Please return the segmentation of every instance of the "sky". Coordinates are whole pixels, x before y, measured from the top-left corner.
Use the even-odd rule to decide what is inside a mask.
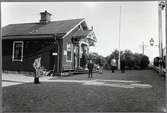
[[[1,18],[2,22],[2,27],[9,24],[39,22],[40,18],[40,13],[46,10],[52,14],[51,20],[53,21],[60,20],[64,20],[80,18],[85,18],[86,21],[89,28],[91,28],[92,25],[97,39],[95,46],[90,48],[90,52],[96,52],[101,55],[106,56],[110,55],[115,49],[119,49],[119,32],[120,34],[120,50],[130,50],[134,53],[142,53],[142,44],[144,41],[145,49],[145,54],[151,58],[151,59],[159,55],[158,47],[154,46],[150,46],[149,41],[152,37],[154,39],[156,46],[158,43],[158,2],[154,1],[150,2],[139,2],[134,2],[42,2],[2,2],[1,5],[2,16]],[[163,46],[165,47],[165,18],[165,11],[162,11],[163,23]],[[121,7],[121,18],[120,16],[120,6]]]

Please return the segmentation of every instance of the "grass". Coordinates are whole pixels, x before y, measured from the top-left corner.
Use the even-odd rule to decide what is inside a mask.
[[[110,71],[106,71],[102,74],[95,74],[93,79],[128,80],[135,80],[150,84],[154,87],[146,89],[140,88],[132,88],[132,89],[101,86],[83,85],[80,83],[53,82],[42,82],[39,84],[28,83],[17,85],[5,87],[3,89],[3,111],[6,112],[65,112],[125,112],[123,111],[130,112],[154,112],[161,111],[161,107],[165,106],[165,80],[159,76],[151,70],[144,71],[128,71],[124,74],[117,72],[112,75]],[[68,77],[58,78],[56,77],[52,79],[73,80],[88,80],[86,73],[81,75],[76,75]]]

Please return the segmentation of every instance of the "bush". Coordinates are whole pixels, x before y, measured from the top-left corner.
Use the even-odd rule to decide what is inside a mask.
[[[147,56],[143,55],[142,57],[141,55],[141,60],[140,67],[143,69],[147,68],[149,63],[150,63],[149,60],[149,58]]]
[[[160,58],[159,57],[155,57],[153,63],[154,66],[159,66],[159,62]]]
[[[85,68],[85,67],[87,63],[88,58],[86,54],[84,53],[83,52],[81,59],[80,58],[81,67]]]
[[[149,63],[150,63],[149,60],[149,58],[147,56],[142,54],[136,53],[135,54],[133,53],[129,50],[125,50],[123,53],[121,50],[121,60],[124,56],[125,62],[125,68],[128,69],[143,69],[147,68]],[[106,57],[106,61],[107,63],[106,68],[108,69],[109,66],[107,65],[110,65],[110,60],[113,58],[118,58],[117,50],[115,50],[111,55]]]

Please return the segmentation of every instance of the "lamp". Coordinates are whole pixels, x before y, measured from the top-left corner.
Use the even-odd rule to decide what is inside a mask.
[[[163,2],[162,0],[159,4],[159,6],[161,9],[162,10],[166,7],[165,4],[164,0]]]
[[[154,44],[154,39],[152,37],[150,40],[150,45],[153,46]]]

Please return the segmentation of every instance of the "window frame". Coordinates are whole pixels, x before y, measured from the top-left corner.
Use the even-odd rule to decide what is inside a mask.
[[[71,43],[67,43],[66,48],[66,53],[67,51],[66,58],[66,62],[72,62],[72,47],[73,48]],[[68,45],[70,45],[71,58],[69,61],[68,59]]]
[[[13,47],[12,58],[12,62],[17,61],[23,62],[23,52],[24,42],[22,41],[13,41]],[[21,43],[21,59],[16,59],[15,56],[15,47],[17,46],[14,46],[18,43]]]

